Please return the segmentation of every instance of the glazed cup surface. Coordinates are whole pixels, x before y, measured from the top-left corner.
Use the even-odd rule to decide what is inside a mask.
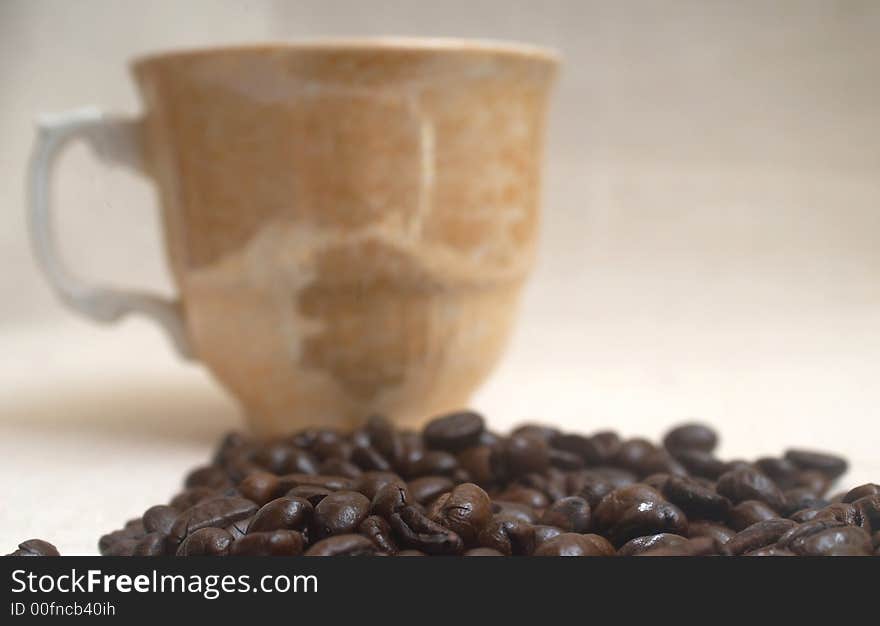
[[[158,185],[169,260],[182,300],[186,328],[196,355],[241,402],[258,433],[282,432],[307,425],[348,426],[375,412],[405,424],[463,406],[496,364],[512,328],[519,294],[534,259],[539,214],[541,161],[547,101],[558,63],[553,54],[526,46],[428,40],[406,40],[242,47],[155,55],[135,62],[133,69],[145,105],[144,140],[149,170]]]

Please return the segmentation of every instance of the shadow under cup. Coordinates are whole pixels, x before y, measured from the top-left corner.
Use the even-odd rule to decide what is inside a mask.
[[[414,425],[434,414],[463,407],[497,362],[511,330],[519,294],[534,259],[539,212],[539,185],[546,108],[558,61],[550,53],[524,46],[417,41],[251,47],[160,55],[137,61],[133,67],[146,109],[142,130],[149,171],[159,186],[169,259],[182,299],[186,331],[195,354],[242,403],[256,432],[266,434],[308,425],[348,426],[374,412]]]

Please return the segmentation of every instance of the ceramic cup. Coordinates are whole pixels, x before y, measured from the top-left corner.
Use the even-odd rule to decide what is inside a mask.
[[[63,302],[94,319],[108,322],[134,311],[152,316],[167,329],[181,353],[202,361],[243,406],[254,430],[265,435],[308,425],[346,427],[375,412],[412,426],[436,413],[463,407],[496,363],[510,333],[520,292],[534,259],[539,212],[539,187],[546,108],[558,63],[555,53],[526,45],[452,40],[382,40],[221,48],[160,54],[139,59],[131,65],[144,105],[143,116],[132,120],[87,109],[41,118],[30,174],[31,232],[38,261]],[[49,183],[53,160],[69,140],[84,139],[104,161],[135,167],[155,181],[161,203],[167,252],[180,299],[172,303],[156,296],[92,286],[69,274],[51,241]]]

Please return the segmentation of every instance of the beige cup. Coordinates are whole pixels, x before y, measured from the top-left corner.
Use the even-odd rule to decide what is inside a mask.
[[[42,119],[31,169],[31,230],[38,259],[62,301],[95,319],[108,322],[133,311],[149,314],[166,326],[182,354],[197,357],[240,400],[256,432],[271,433],[311,424],[346,426],[374,412],[413,425],[436,413],[463,407],[496,363],[510,333],[520,290],[533,262],[539,214],[540,171],[547,101],[558,63],[554,53],[528,46],[449,40],[382,40],[226,48],[156,55],[137,60],[132,67],[146,109],[141,119],[122,119],[88,109]],[[49,219],[49,173],[58,149],[76,137],[87,140],[101,158],[145,171],[158,185],[170,263],[181,297],[179,304],[148,295],[89,286],[66,272],[52,244]]]

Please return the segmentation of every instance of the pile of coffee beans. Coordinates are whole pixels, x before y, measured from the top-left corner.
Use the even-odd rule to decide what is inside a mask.
[[[624,439],[609,430],[586,436],[539,425],[524,425],[505,437],[487,431],[482,417],[472,411],[434,418],[421,432],[398,430],[387,420],[376,416],[350,434],[317,427],[266,442],[231,433],[220,444],[210,464],[191,470],[181,491],[166,504],[155,505],[121,529],[100,537],[99,546],[102,555],[418,556],[441,555],[488,556],[764,556],[880,556],[880,484],[867,484],[828,497],[829,488],[847,470],[847,461],[834,455],[791,449],[780,457],[724,461],[713,454],[719,439],[713,430],[701,424],[685,424],[670,431],[659,446],[641,438]],[[51,544],[34,539],[19,545],[18,555],[57,555]]]

